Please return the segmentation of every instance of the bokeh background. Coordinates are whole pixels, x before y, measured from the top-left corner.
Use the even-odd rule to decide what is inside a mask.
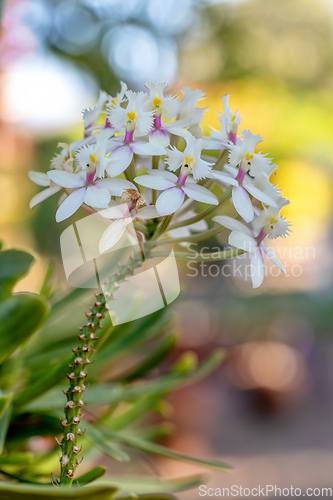
[[[27,248],[38,256],[38,263],[20,287],[36,291],[40,288],[44,272],[50,259],[56,263],[56,286],[64,286],[64,275],[60,264],[59,235],[68,223],[55,224],[56,198],[50,199],[30,212],[29,201],[38,189],[27,178],[29,169],[47,171],[58,142],[75,140],[82,133],[81,110],[93,105],[100,88],[112,93],[118,90],[120,78],[136,90],[141,89],[146,80],[166,80],[172,92],[177,93],[183,84],[204,89],[207,98],[203,105],[222,111],[220,96],[230,92],[232,109],[240,109],[243,127],[264,136],[263,150],[280,166],[274,180],[292,202],[283,213],[293,224],[293,234],[277,246],[276,251],[288,269],[288,276],[268,276],[263,287],[254,293],[249,283],[224,277],[217,267],[192,270],[182,265],[183,294],[173,307],[179,338],[178,351],[192,349],[202,356],[219,346],[226,347],[226,361],[223,367],[204,381],[173,396],[175,434],[166,441],[168,445],[198,456],[219,457],[235,465],[232,474],[213,473],[206,479],[209,486],[276,484],[281,487],[332,487],[333,447],[333,280],[331,250],[332,245],[333,103],[333,2],[328,0],[132,0],[9,0],[2,5],[0,41],[0,220],[1,238],[7,247]],[[193,467],[160,461],[153,466],[160,475],[167,477],[196,472]],[[205,126],[218,126],[217,114],[210,110],[205,116]],[[185,499],[200,499],[198,491],[180,494]]]

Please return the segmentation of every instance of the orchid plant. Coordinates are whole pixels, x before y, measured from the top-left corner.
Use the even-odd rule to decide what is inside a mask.
[[[88,323],[81,328],[78,347],[74,351],[74,356],[68,376],[70,385],[66,393],[65,417],[63,421],[64,436],[60,444],[62,448],[60,483],[72,484],[78,462],[81,409],[89,358],[107,308],[105,294],[116,297],[119,285],[152,255],[162,255],[158,248],[168,243],[174,245],[176,257],[187,260],[223,260],[248,252],[251,259],[251,275],[253,287],[258,288],[264,280],[264,255],[266,255],[284,272],[283,267],[276,257],[264,244],[264,240],[286,236],[290,230],[287,222],[281,215],[281,210],[288,202],[268,179],[276,166],[266,154],[255,151],[262,138],[248,130],[239,131],[242,117],[229,108],[229,94],[221,97],[224,112],[219,115],[220,128],[207,135],[203,133],[202,122],[206,109],[197,104],[204,98],[203,92],[185,87],[182,91],[183,97],[166,94],[167,83],[146,82],[147,92],[132,92],[123,82],[116,97],[101,91],[96,106],[83,112],[84,131],[82,139],[69,144],[60,144],[61,151],[52,160],[48,173],[30,172],[30,180],[46,188],[32,199],[30,206],[34,206],[57,192],[62,192],[56,216],[58,222],[68,219],[80,208],[110,222],[99,243],[100,253],[107,252],[116,245],[127,232],[135,235],[140,243],[141,253],[131,257],[130,265],[122,265],[109,280],[107,290],[98,294],[88,317]],[[231,247],[218,252],[193,255],[187,249],[189,243],[203,241],[226,230],[231,230],[228,241]],[[225,207],[233,216],[222,215]]]

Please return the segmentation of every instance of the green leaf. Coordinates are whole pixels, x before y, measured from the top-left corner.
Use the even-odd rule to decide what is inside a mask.
[[[6,395],[1,392],[0,401],[0,454],[3,454],[4,445],[9,425],[12,408],[12,394]]]
[[[109,440],[107,442],[102,432],[98,429],[86,421],[84,421],[84,425],[86,429],[85,436],[98,448],[103,452],[115,459],[121,462],[126,462],[130,460],[129,455],[124,452],[120,449],[118,445],[111,444]]]
[[[164,479],[148,476],[132,477],[134,476],[122,476],[118,477],[113,475],[111,481],[103,481],[98,483],[101,485],[111,484],[120,489],[116,497],[120,500],[121,494],[126,495],[133,496],[133,493],[140,495],[155,494],[158,499],[158,495],[183,491],[196,487],[204,482],[204,477],[201,475],[195,475],[188,477],[182,477],[174,479]]]
[[[102,485],[88,485],[82,488],[77,488],[55,487],[52,485],[46,485],[44,486],[28,484],[21,484],[4,482],[0,482],[0,500],[47,500],[51,498],[54,500],[61,500],[65,498],[77,498],[81,500],[103,500],[111,500],[117,491],[117,487],[110,484]]]
[[[0,465],[16,465],[20,466],[24,465],[28,465],[32,463],[34,458],[33,454],[29,452],[14,452],[4,456],[0,456]]]
[[[132,401],[139,397],[156,396],[163,396],[176,388],[181,387],[200,379],[212,371],[220,364],[224,357],[224,351],[217,350],[194,371],[180,374],[172,373],[156,379],[143,382],[139,384],[131,386],[125,386],[120,383],[101,384],[91,385],[87,393],[87,398],[88,404],[97,406],[125,401]],[[59,411],[63,409],[63,399],[58,388],[55,388],[29,404],[25,408],[26,411],[46,410]]]
[[[44,278],[39,294],[43,296],[48,299],[52,297],[52,281],[54,277],[55,270],[55,266],[53,262],[49,262],[45,273]]]
[[[0,303],[0,363],[6,359],[40,327],[47,313],[48,308],[46,303],[42,298],[35,294],[24,294],[19,293],[6,299]]]
[[[175,496],[168,494],[158,494],[150,493],[152,494],[135,495],[137,494],[127,497],[123,497],[118,500],[177,500]]]
[[[76,485],[81,487],[94,481],[98,479],[103,476],[106,472],[106,471],[105,467],[99,466],[98,466],[83,474],[80,476],[76,477],[75,481],[72,486],[76,486]]]
[[[145,440],[132,435],[126,435],[119,433],[115,433],[104,427],[100,430],[106,439],[108,438],[122,443],[129,446],[140,449],[143,451],[151,453],[172,459],[200,465],[211,468],[222,470],[229,470],[233,468],[226,463],[215,460],[206,460],[189,456],[185,454],[178,452],[157,444]]]
[[[160,343],[156,350],[140,363],[131,370],[124,374],[120,374],[118,378],[124,381],[129,382],[134,380],[138,378],[141,378],[151,372],[153,368],[159,364],[170,351],[174,348],[176,341],[176,337],[174,334],[170,334]]]
[[[13,288],[17,281],[18,281],[27,274],[34,260],[33,256],[25,252],[11,249],[12,250],[0,251],[0,299],[10,296]]]

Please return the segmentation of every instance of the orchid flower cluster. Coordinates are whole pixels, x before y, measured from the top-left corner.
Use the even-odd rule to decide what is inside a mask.
[[[220,128],[205,136],[201,125],[206,109],[197,105],[205,96],[199,89],[191,90],[188,86],[182,89],[182,98],[166,94],[167,83],[146,82],[147,92],[133,92],[122,82],[118,95],[112,96],[101,90],[96,106],[83,112],[84,137],[70,144],[60,144],[61,150],[51,161],[51,168],[47,173],[29,172],[32,181],[46,188],[31,200],[31,207],[63,189],[55,219],[60,222],[70,217],[81,207],[91,213],[98,211],[103,217],[112,221],[100,240],[100,253],[105,252],[117,244],[127,230],[133,227],[142,244],[160,245],[166,242],[178,244],[183,251],[192,242],[206,239],[227,229],[231,230],[228,243],[237,250],[228,254],[221,252],[220,259],[248,251],[251,258],[251,274],[253,287],[261,286],[264,275],[263,255],[266,254],[283,272],[283,267],[275,256],[264,244],[264,240],[285,237],[289,231],[289,224],[280,214],[281,209],[289,202],[269,180],[270,174],[277,168],[271,159],[256,149],[262,138],[248,130],[239,131],[241,120],[239,113],[230,111],[228,94],[222,97],[223,113],[219,113]],[[234,205],[234,217],[222,215],[224,204]],[[191,257],[184,251],[175,254],[186,259]]]

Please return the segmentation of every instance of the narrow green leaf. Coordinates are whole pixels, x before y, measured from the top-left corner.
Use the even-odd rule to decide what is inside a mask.
[[[176,342],[176,337],[174,334],[170,334],[160,343],[156,350],[140,363],[131,370],[124,374],[120,374],[118,378],[125,382],[129,382],[139,378],[143,377],[150,373],[152,369],[160,363],[174,347]]]
[[[129,455],[124,452],[120,449],[118,445],[110,443],[110,440],[106,441],[104,436],[102,432],[91,424],[85,420],[84,425],[86,429],[86,432],[85,436],[98,448],[103,452],[120,462],[126,462],[130,460]]]
[[[121,500],[177,500],[175,496],[168,494],[151,493],[151,494],[134,495],[127,497],[121,498]]]
[[[0,409],[1,407],[0,414],[0,454],[4,453],[3,452],[6,437],[10,421],[10,418],[12,410],[12,394],[6,395],[2,394],[0,398]]]
[[[117,498],[121,498],[120,494],[129,495],[129,499],[134,493],[137,495],[157,494],[173,493],[191,489],[203,483],[204,479],[203,475],[195,475],[188,477],[182,477],[174,479],[164,479],[148,476],[132,477],[134,476],[116,476],[112,475],[112,479],[109,481],[103,481],[99,482],[99,485],[105,485],[110,484],[119,488]]]
[[[19,293],[6,299],[0,303],[0,363],[6,359],[39,328],[46,315],[48,309],[46,303],[42,298],[35,294],[24,294]]]
[[[48,299],[51,298],[52,294],[52,281],[54,276],[55,266],[53,262],[49,262],[45,273],[44,278],[39,294],[43,296]]]
[[[98,466],[81,475],[77,477],[76,476],[75,482],[72,484],[75,486],[79,486],[81,487],[86,485],[98,479],[103,476],[106,472],[106,471],[105,467],[99,466]]]
[[[154,397],[143,398],[138,400],[131,408],[112,418],[108,422],[108,427],[113,430],[120,430],[124,428],[128,425],[132,423],[146,412],[157,404],[159,400],[159,396],[152,396]]]
[[[14,452],[4,456],[0,456],[0,465],[16,465],[20,466],[24,465],[28,465],[32,463],[34,458],[33,454],[29,452]]]
[[[101,431],[105,438],[108,438],[122,443],[129,446],[140,449],[143,451],[159,455],[168,458],[196,464],[211,468],[222,470],[229,470],[233,468],[226,463],[215,460],[206,460],[194,457],[178,452],[157,444],[145,440],[132,435],[126,435],[119,433],[115,433],[104,427]]]
[[[27,484],[21,484],[5,482],[0,482],[0,500],[48,500],[51,498],[54,500],[61,500],[65,498],[77,498],[81,500],[103,500],[111,500],[117,491],[117,487],[110,484],[94,486],[95,485],[88,485],[82,488],[75,488],[55,487],[52,485],[44,485],[46,486]]]
[[[180,374],[172,373],[156,379],[143,382],[139,384],[131,386],[127,386],[120,383],[101,384],[91,385],[87,393],[87,400],[89,405],[101,405],[110,404],[123,401],[132,401],[139,397],[158,396],[162,396],[179,387],[183,387],[200,379],[215,369],[220,364],[224,357],[224,351],[217,350],[194,371]],[[54,388],[46,394],[25,406],[25,411],[48,410],[56,411],[62,409],[64,403],[58,388]]]
[[[25,252],[11,249],[12,250],[0,251],[0,298],[9,297],[16,282],[26,275],[29,270],[34,259],[33,256]]]

